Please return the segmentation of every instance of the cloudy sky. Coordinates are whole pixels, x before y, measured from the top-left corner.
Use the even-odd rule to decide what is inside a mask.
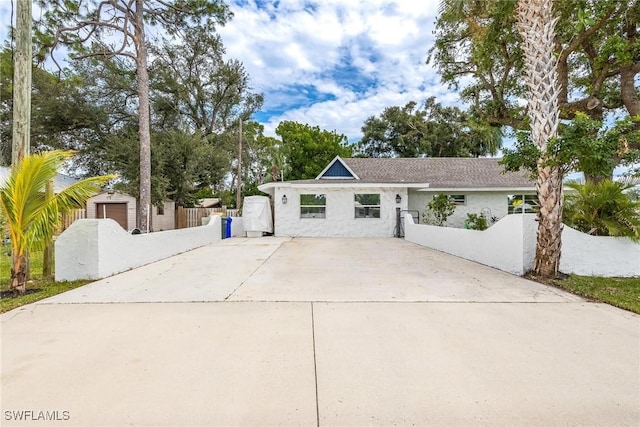
[[[404,104],[412,100],[420,102],[433,95],[443,104],[449,105],[458,102],[457,95],[440,84],[439,77],[432,67],[425,64],[428,49],[433,45],[433,31],[439,0],[417,1],[411,0],[282,0],[273,2],[257,0],[230,0],[229,4],[235,17],[220,31],[229,57],[241,60],[250,75],[253,89],[265,95],[264,109],[253,117],[264,125],[269,136],[281,120],[292,120],[344,134],[352,141],[360,140],[362,124],[367,117],[381,113],[385,107]]]

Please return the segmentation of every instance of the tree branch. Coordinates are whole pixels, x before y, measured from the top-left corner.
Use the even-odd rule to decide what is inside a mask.
[[[598,22],[581,33],[565,48],[561,51],[559,56],[558,61],[566,61],[569,55],[575,51],[582,43],[602,27],[606,23],[607,23],[616,10],[616,6],[617,2],[612,2],[615,4],[607,12]]]

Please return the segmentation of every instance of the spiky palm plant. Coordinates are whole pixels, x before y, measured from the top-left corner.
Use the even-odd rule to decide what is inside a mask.
[[[523,42],[522,49],[524,54],[525,78],[528,88],[528,100],[527,113],[530,120],[531,138],[542,154],[547,152],[547,143],[557,136],[559,121],[558,99],[560,88],[558,81],[557,62],[554,52],[555,44],[555,24],[557,20],[553,16],[553,0],[519,0],[517,7],[517,28]],[[563,197],[562,190],[562,173],[560,167],[550,165],[546,153],[537,162],[537,176],[536,187],[540,208],[538,214],[538,235],[534,268],[536,274],[542,277],[554,277],[558,271],[561,249]]]
[[[86,200],[98,191],[102,185],[115,176],[111,175],[89,178],[73,184],[49,199],[45,199],[45,185],[55,177],[63,162],[74,154],[69,151],[51,151],[27,156],[12,169],[9,179],[0,188],[0,208],[4,215],[10,238],[13,257],[12,261],[10,289],[18,293],[24,293],[26,289],[27,267],[27,252],[41,249],[52,238],[60,219],[61,215],[73,209],[83,207]]]
[[[571,183],[567,185],[574,189],[575,193],[567,195],[565,202],[564,222],[571,227],[588,234],[599,236],[621,236],[628,237],[634,240],[640,240],[640,200],[634,200],[625,192],[633,186],[606,180],[596,183],[588,182],[584,184]]]

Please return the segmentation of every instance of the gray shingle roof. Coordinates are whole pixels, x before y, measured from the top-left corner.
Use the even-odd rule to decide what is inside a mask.
[[[306,182],[313,183],[325,182],[331,184],[354,182],[367,183],[406,183],[427,184],[432,188],[482,188],[505,187],[521,188],[526,187],[533,188],[535,182],[531,180],[526,172],[510,173],[503,173],[503,166],[498,164],[499,158],[344,158],[343,160],[361,180],[334,179],[320,180],[306,180]]]
[[[64,189],[79,181],[74,178],[67,175],[62,174],[58,174],[54,179],[54,192],[58,193]],[[11,173],[11,168],[3,166],[0,166],[0,184],[2,184],[7,180],[8,180]]]

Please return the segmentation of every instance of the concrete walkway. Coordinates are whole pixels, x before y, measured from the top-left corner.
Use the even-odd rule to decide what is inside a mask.
[[[255,426],[522,425],[541,426],[564,425],[640,425],[640,316],[600,304],[397,239],[262,239],[231,239],[113,277],[2,315],[1,425],[122,426]],[[19,418],[58,417],[61,421],[15,421]]]

